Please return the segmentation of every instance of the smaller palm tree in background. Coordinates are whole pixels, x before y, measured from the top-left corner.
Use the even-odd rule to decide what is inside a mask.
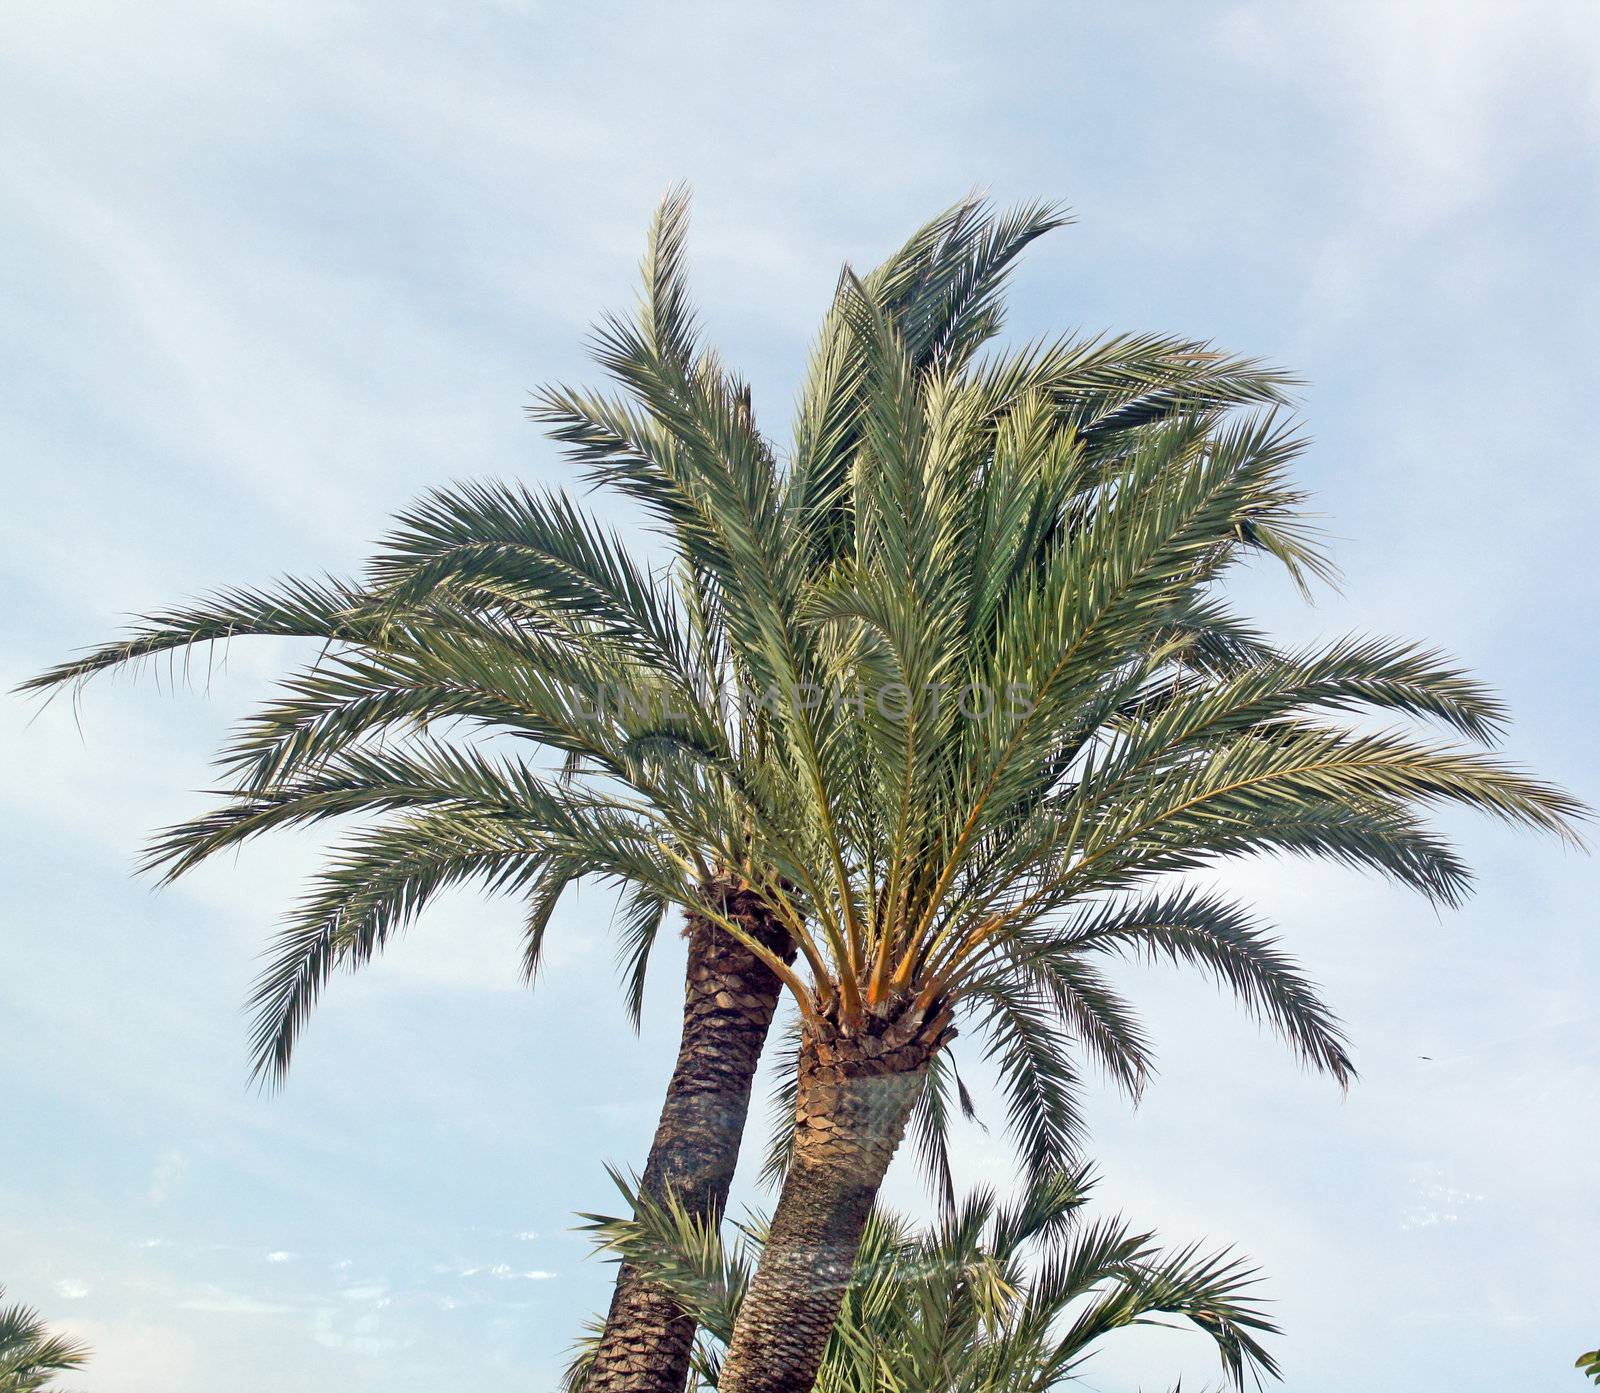
[[[1197,1245],[1171,1252],[1118,1217],[1087,1223],[1079,1217],[1095,1179],[1083,1168],[1034,1181],[1015,1206],[1004,1207],[986,1190],[970,1196],[932,1230],[919,1231],[903,1219],[880,1211],[870,1221],[815,1386],[815,1393],[879,1393],[883,1390],[936,1390],[946,1393],[1047,1393],[1075,1380],[1104,1336],[1133,1326],[1182,1322],[1211,1337],[1233,1386],[1279,1373],[1257,1336],[1278,1333],[1251,1292],[1259,1276],[1245,1261],[1227,1251],[1207,1253]],[[766,1235],[765,1223],[742,1225],[735,1243],[724,1244],[717,1230],[683,1208],[655,1206],[618,1180],[636,1215],[631,1219],[585,1216],[602,1249],[655,1275],[703,1325],[693,1364],[702,1387],[717,1388],[721,1361]],[[570,1374],[570,1387],[583,1388],[587,1351],[581,1351]]]
[[[56,1375],[81,1368],[91,1353],[86,1345],[51,1333],[40,1312],[19,1304],[4,1306],[6,1288],[0,1284],[0,1393],[38,1393],[59,1386],[52,1383]]]

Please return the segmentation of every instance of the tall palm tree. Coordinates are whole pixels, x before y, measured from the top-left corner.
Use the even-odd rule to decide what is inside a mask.
[[[892,1214],[876,1211],[869,1222],[816,1379],[813,1393],[881,1393],[885,1390],[937,1390],[941,1393],[1048,1393],[1078,1380],[1101,1339],[1118,1329],[1180,1321],[1211,1337],[1229,1381],[1241,1388],[1247,1375],[1276,1377],[1277,1365],[1257,1336],[1277,1332],[1252,1293],[1259,1279],[1254,1270],[1228,1252],[1207,1253],[1197,1245],[1170,1252],[1117,1217],[1085,1225],[1080,1214],[1095,1181],[1082,1167],[1071,1174],[1037,1177],[1016,1205],[1002,1208],[990,1191],[969,1196],[933,1229],[921,1230]],[[704,1387],[719,1387],[722,1358],[768,1233],[761,1221],[744,1225],[731,1246],[695,1215],[636,1196],[623,1186],[634,1211],[626,1220],[585,1215],[603,1249],[654,1272],[698,1318],[704,1330],[694,1365]],[[585,1352],[574,1367],[578,1387]]]
[[[80,1369],[89,1359],[90,1351],[87,1345],[50,1332],[47,1324],[38,1311],[18,1304],[4,1305],[6,1289],[0,1284],[0,1393],[45,1393],[60,1386],[53,1383],[57,1375]]]
[[[869,278],[844,280],[817,345],[786,468],[753,424],[749,394],[697,341],[682,278],[686,202],[675,194],[658,213],[645,266],[645,301],[635,322],[607,321],[597,335],[598,358],[627,394],[622,401],[563,388],[542,392],[534,409],[591,475],[644,503],[668,535],[674,559],[671,580],[634,564],[623,543],[566,500],[511,487],[459,487],[434,494],[404,516],[361,584],[288,582],[270,591],[228,591],[192,608],[149,617],[131,637],[46,673],[29,686],[49,689],[150,657],[246,634],[314,638],[329,646],[226,750],[221,806],[159,839],[150,858],[170,876],[269,828],[344,814],[380,816],[339,849],[279,938],[255,996],[257,1073],[276,1081],[329,972],[368,961],[443,886],[473,879],[528,898],[527,967],[531,975],[557,896],[576,878],[601,877],[629,886],[622,935],[634,1010],[649,949],[668,905],[686,909],[690,940],[683,1041],[643,1183],[711,1217],[721,1211],[744,1120],[752,1074],[782,984],[804,991],[791,959],[808,892],[770,862],[764,849],[792,797],[779,723],[753,694],[770,673],[771,615],[793,617],[803,584],[828,573],[857,544],[852,472],[873,425],[862,404],[873,352],[855,320],[862,298],[895,326],[918,373],[962,371],[1001,326],[999,291],[1019,251],[1063,218],[1045,206],[998,218],[971,200],[935,220]],[[1279,399],[1280,377],[1187,341],[1147,337],[1061,342],[1026,349],[987,366],[986,430],[993,432],[1022,399],[1076,423],[1084,456],[1110,467],[1141,432],[1183,413]],[[594,1377],[596,1388],[667,1389],[679,1387],[692,1331],[665,1296],[623,1269]],[[1172,614],[1162,633],[1201,666],[1227,668],[1254,649],[1251,636],[1197,608]],[[1291,1012],[1315,1007],[1281,962],[1244,939],[1228,948],[1226,971],[1237,986]],[[1138,1042],[1098,1015],[1103,1000],[1084,976],[1068,991],[1083,1031],[1132,1080],[1140,1070]],[[1036,1138],[1059,1151],[1071,1133],[1065,1092],[1022,1047]],[[559,770],[487,753],[471,737],[498,732],[560,763]],[[920,1134],[936,1157],[942,1104],[935,1068],[919,1102]],[[1240,545],[1276,546],[1266,528]]]
[[[769,693],[772,748],[751,828],[773,873],[758,887],[795,934],[796,964],[769,963],[795,994],[802,1020],[792,1158],[759,1267],[730,1344],[721,1386],[729,1393],[811,1389],[876,1192],[935,1060],[964,1016],[985,1030],[1015,1098],[1024,1142],[1038,1143],[1052,1109],[1034,1110],[1039,1082],[1062,1074],[1063,1022],[1136,1069],[1142,1040],[1135,1020],[1089,964],[1116,948],[1166,953],[1232,975],[1244,954],[1271,959],[1272,948],[1235,903],[1158,880],[1245,852],[1285,850],[1373,867],[1447,904],[1464,893],[1467,870],[1420,818],[1427,806],[1455,802],[1570,838],[1578,803],[1478,750],[1355,723],[1361,713],[1437,719],[1473,743],[1493,741],[1505,713],[1477,683],[1429,651],[1358,637],[1288,655],[1256,641],[1223,604],[1217,582],[1248,547],[1272,551],[1302,580],[1325,571],[1288,472],[1301,442],[1279,419],[1194,409],[1124,431],[1115,449],[1085,449],[1083,424],[1045,390],[1015,390],[1016,364],[918,367],[898,326],[861,292],[845,308],[863,358],[859,438],[824,514],[848,511],[848,539],[819,570],[805,516],[814,479],[799,465],[781,492],[739,491],[733,470],[714,475],[724,593],[742,595],[740,625],[729,625],[753,682]],[[1311,1064],[1347,1079],[1350,1067],[1328,1018],[1293,978],[1280,995],[1258,995]],[[619,445],[620,425],[604,442],[617,478],[665,515],[683,493],[647,449]],[[1243,640],[1228,666],[1193,662],[1192,628]],[[710,774],[720,758],[681,744]]]
[[[249,836],[289,823],[355,813],[381,816],[338,849],[279,937],[256,991],[255,1072],[274,1083],[287,1071],[299,1033],[331,970],[364,964],[443,887],[472,879],[528,899],[526,968],[531,977],[557,897],[572,880],[593,875],[632,886],[622,924],[630,1008],[637,1013],[649,951],[668,904],[688,912],[683,1039],[642,1183],[648,1195],[672,1195],[708,1218],[720,1213],[738,1151],[754,1071],[793,950],[788,927],[753,887],[769,873],[752,865],[750,790],[769,746],[762,714],[714,699],[745,677],[737,635],[752,627],[729,580],[725,541],[703,477],[708,435],[747,473],[745,499],[779,484],[772,452],[752,433],[748,393],[692,341],[681,282],[685,200],[674,194],[658,213],[645,266],[645,303],[636,324],[610,323],[600,332],[600,358],[635,400],[630,407],[561,388],[542,394],[536,413],[604,474],[635,492],[666,491],[675,569],[670,581],[635,564],[623,543],[566,500],[512,487],[461,487],[435,493],[407,513],[361,584],[290,581],[268,590],[225,591],[193,607],[148,617],[131,637],[50,671],[27,686],[47,690],[155,656],[248,634],[314,639],[326,646],[224,751],[221,807],[162,836],[149,859],[171,877]],[[919,365],[965,362],[999,328],[998,292],[1019,251],[1063,218],[1044,206],[999,219],[971,199],[930,223],[864,283],[882,312],[904,327]],[[1273,375],[1183,341],[1148,338],[1058,348],[1021,373],[1064,401],[1099,403],[1104,437],[1191,400],[1260,400],[1276,394]],[[840,298],[823,329],[796,433],[810,569],[825,567],[849,531],[829,510],[862,429],[857,393],[865,360]],[[681,1386],[692,1330],[664,1295],[623,1268],[593,1377],[595,1389],[671,1389]],[[498,732],[561,761],[560,779],[481,753],[474,738]],[[651,443],[648,455],[621,466],[607,431],[618,423]],[[711,781],[670,746],[683,739],[727,762]],[[927,1138],[939,1142],[929,1091]]]

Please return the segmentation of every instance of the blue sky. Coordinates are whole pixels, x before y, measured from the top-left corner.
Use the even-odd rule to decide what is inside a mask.
[[[695,188],[694,275],[712,335],[753,379],[766,428],[781,436],[808,340],[843,260],[866,265],[968,188],[1067,200],[1081,220],[1036,250],[1016,285],[1012,334],[1104,327],[1200,334],[1302,372],[1313,485],[1347,579],[1309,611],[1275,580],[1246,579],[1248,604],[1290,638],[1366,629],[1437,641],[1497,683],[1517,712],[1513,753],[1597,801],[1594,521],[1600,489],[1591,425],[1599,283],[1600,18],[1588,3],[769,5],[126,4],[16,1],[0,10],[0,458],[6,470],[0,675],[6,686],[143,610],[226,583],[353,567],[391,512],[430,484],[471,476],[563,481],[555,451],[521,417],[526,390],[549,379],[592,380],[581,338],[597,311],[627,305],[648,211],[674,180]],[[0,934],[0,1279],[96,1343],[84,1393],[549,1387],[583,1315],[604,1303],[609,1273],[570,1230],[572,1211],[612,1204],[601,1163],[642,1159],[676,1033],[675,942],[656,965],[643,1035],[630,1035],[612,982],[606,897],[585,892],[562,908],[550,971],[531,997],[516,984],[516,908],[463,895],[443,903],[377,966],[331,991],[281,1096],[248,1092],[243,999],[258,950],[318,852],[315,838],[271,842],[158,894],[130,873],[144,835],[200,806],[210,749],[293,654],[242,642],[189,689],[118,679],[40,714],[14,699],[0,719],[4,929]],[[1449,824],[1482,875],[1478,897],[1450,917],[1353,873],[1251,862],[1222,873],[1275,920],[1350,1024],[1363,1080],[1343,1099],[1204,986],[1156,971],[1128,973],[1162,1047],[1162,1075],[1137,1114],[1107,1089],[1090,1100],[1105,1201],[1173,1239],[1237,1243],[1266,1269],[1291,1389],[1578,1390],[1571,1358],[1599,1338],[1595,864],[1465,818]],[[1112,1393],[1210,1377],[1212,1357],[1194,1338],[1155,1332],[1109,1345],[1083,1386]],[[965,1182],[1009,1184],[1004,1144],[973,1127],[958,1138]],[[893,1197],[919,1203],[916,1176],[895,1171]]]

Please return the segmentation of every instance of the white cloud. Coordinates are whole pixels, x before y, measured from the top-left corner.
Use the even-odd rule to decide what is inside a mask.
[[[1345,128],[1359,145],[1360,159],[1354,167],[1364,216],[1380,220],[1375,232],[1422,231],[1489,192],[1537,129],[1543,112],[1530,109],[1529,94],[1537,91],[1545,101],[1553,89],[1581,93],[1600,73],[1600,27],[1594,7],[1581,0],[1534,0],[1511,8],[1488,0],[1323,0],[1286,10],[1266,3],[1245,4],[1227,12],[1220,25],[1224,41],[1238,55],[1299,86],[1310,99],[1337,105],[1346,118]],[[1600,127],[1600,104],[1584,113],[1581,101],[1562,105],[1563,114]],[[1324,79],[1313,85],[1303,83],[1306,61],[1314,52]]]
[[[147,1192],[147,1198],[152,1205],[164,1204],[170,1197],[174,1188],[178,1183],[186,1167],[186,1162],[182,1153],[174,1149],[167,1152],[155,1166]]]
[[[278,1302],[247,1296],[242,1294],[217,1292],[197,1296],[179,1303],[179,1309],[211,1314],[251,1316],[280,1316],[292,1313],[293,1308]]]
[[[410,1347],[416,1343],[415,1337],[384,1334],[381,1317],[369,1314],[352,1319],[336,1308],[322,1308],[315,1313],[311,1330],[312,1337],[316,1343],[328,1348],[346,1350],[373,1359]]]
[[[65,1299],[75,1301],[87,1298],[90,1294],[92,1289],[87,1283],[74,1279],[64,1279],[54,1282],[54,1289],[58,1295]]]

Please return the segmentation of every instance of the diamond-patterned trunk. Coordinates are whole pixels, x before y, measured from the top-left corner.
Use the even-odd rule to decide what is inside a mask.
[[[903,1135],[932,1056],[952,1034],[941,1011],[928,1012],[908,1005],[847,1027],[829,1019],[807,1021],[801,1048],[793,1156],[755,1278],[746,1296],[720,1377],[720,1393],[810,1393],[846,1289],[863,1232],[890,1162]]]

